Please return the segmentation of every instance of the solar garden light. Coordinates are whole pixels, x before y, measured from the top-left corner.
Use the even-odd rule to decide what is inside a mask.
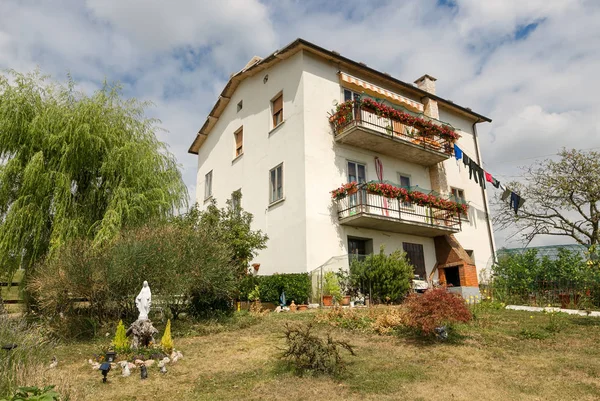
[[[111,369],[111,364],[115,359],[117,354],[113,351],[108,351],[105,355],[105,362],[100,365],[99,369],[101,372],[103,376],[103,383],[107,383],[107,375],[108,373]]]

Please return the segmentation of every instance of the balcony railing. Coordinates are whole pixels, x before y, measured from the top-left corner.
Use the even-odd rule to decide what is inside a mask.
[[[366,146],[372,150],[395,156],[400,152],[407,153],[414,158],[416,162],[422,161],[427,165],[434,164],[449,158],[453,153],[453,135],[458,136],[450,129],[426,118],[417,117],[389,108],[385,110],[394,110],[390,113],[375,112],[372,105],[385,106],[374,102],[363,103],[357,102],[347,103],[330,118],[337,141],[357,146]],[[375,136],[350,137],[347,135],[357,128],[367,131]],[[423,150],[429,152],[431,160],[427,158],[423,161]],[[415,122],[421,129],[408,124],[407,122]],[[387,138],[387,140],[380,139],[381,143],[377,143],[376,137]],[[423,133],[426,128],[429,132]]]
[[[338,216],[340,223],[359,227],[377,229],[395,232],[426,236],[435,236],[459,232],[461,228],[460,214],[430,206],[423,206],[413,203],[370,193],[363,187],[357,193],[333,201],[337,204]]]

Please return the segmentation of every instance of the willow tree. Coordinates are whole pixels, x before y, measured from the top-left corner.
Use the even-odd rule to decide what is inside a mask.
[[[177,208],[186,207],[187,191],[173,155],[168,152],[166,145],[156,138],[157,121],[145,117],[146,102],[122,98],[119,85],[106,85],[89,96],[77,91],[71,79],[65,85],[54,82],[38,73],[24,74],[11,72],[0,76],[0,272],[11,272],[20,267],[29,268],[42,257],[54,255],[64,243],[74,238],[88,238],[98,247],[111,241],[122,228],[138,225],[151,219],[171,216]]]
[[[520,235],[527,244],[537,236],[561,236],[568,237],[580,244],[589,246],[600,244],[600,153],[592,151],[566,150],[564,149],[557,154],[561,157],[559,161],[545,160],[523,169],[524,181],[505,184],[526,200],[516,214],[509,204],[509,200],[502,201],[498,199],[495,205],[494,223],[496,228],[513,230],[512,236]]]

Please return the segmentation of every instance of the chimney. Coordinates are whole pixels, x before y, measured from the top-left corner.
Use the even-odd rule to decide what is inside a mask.
[[[426,74],[414,81],[414,82],[418,87],[418,88],[427,92],[434,95],[436,94],[436,86],[435,82],[437,79],[427,74]]]

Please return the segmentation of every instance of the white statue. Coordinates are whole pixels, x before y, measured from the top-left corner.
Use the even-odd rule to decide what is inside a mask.
[[[135,302],[138,309],[140,313],[138,319],[139,320],[147,320],[151,305],[151,291],[147,281],[143,281],[143,287],[140,292],[136,298]]]

